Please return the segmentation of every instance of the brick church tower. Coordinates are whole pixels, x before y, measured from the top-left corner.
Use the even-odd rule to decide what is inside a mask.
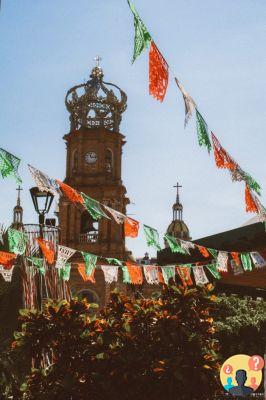
[[[67,92],[65,101],[66,107],[70,114],[70,132],[64,136],[67,150],[66,171],[66,177],[64,182],[77,190],[86,194],[102,203],[126,214],[126,205],[130,202],[126,196],[126,190],[121,178],[122,154],[122,148],[125,143],[125,138],[119,131],[122,113],[126,110],[127,95],[115,85],[103,81],[103,72],[98,64],[91,72],[90,79],[86,83],[74,86]],[[122,224],[117,224],[113,219],[101,218],[98,223],[83,207],[72,203],[67,198],[62,197],[59,204],[59,223],[61,230],[61,243],[66,246],[105,257],[114,257],[120,259],[125,259],[125,243]]]

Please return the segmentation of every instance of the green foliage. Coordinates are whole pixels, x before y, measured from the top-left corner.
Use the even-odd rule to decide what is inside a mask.
[[[178,398],[182,400],[205,399],[212,396],[217,388],[217,342],[214,338],[215,332],[212,315],[214,308],[213,296],[209,293],[210,288],[189,290],[181,287],[164,287],[160,297],[153,299],[142,299],[134,300],[114,292],[107,307],[94,317],[90,317],[90,305],[85,301],[72,300],[69,304],[64,301],[58,304],[51,302],[47,303],[43,312],[23,312],[21,316],[21,330],[16,333],[12,353],[17,357],[23,358],[27,366],[27,377],[21,389],[24,394],[23,399],[76,400],[110,400],[122,398],[126,400],[140,400],[150,398],[154,400]],[[33,369],[29,369],[31,359]]]
[[[217,297],[211,295],[209,285],[205,288],[188,290],[181,287],[171,286],[165,288],[151,299],[139,299],[135,300],[114,292],[107,307],[95,316],[95,304],[89,304],[85,301],[73,300],[69,303],[65,301],[57,303],[49,301],[42,312],[20,310],[20,328],[14,335],[12,349],[0,355],[0,398],[54,400],[112,399],[139,400],[150,398],[157,400],[178,398],[184,400],[212,398],[215,391],[221,389],[217,380],[218,362],[218,341],[221,361],[234,354],[240,353],[251,354],[263,354],[266,341],[266,301],[241,298],[234,295]]]
[[[248,298],[240,298],[234,295],[229,296],[222,296],[217,299],[215,317],[215,326],[217,331],[216,336],[220,344],[220,352],[224,359],[235,354],[251,354],[249,355],[259,354],[263,355],[265,350],[266,336],[266,300],[255,300]]]
[[[19,267],[15,265],[12,278],[12,282],[6,282],[0,274],[0,353],[6,348],[6,344],[12,337],[14,331],[18,326],[18,312],[22,305],[22,289],[20,271]]]
[[[25,367],[25,360],[20,358],[18,354],[11,353],[10,351],[5,351],[0,353],[0,399],[19,399],[21,395],[21,390],[20,390],[22,382],[25,378],[25,370],[31,365],[29,364]]]

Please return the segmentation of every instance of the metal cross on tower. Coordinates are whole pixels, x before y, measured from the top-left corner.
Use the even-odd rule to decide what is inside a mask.
[[[16,189],[18,192],[17,205],[20,205],[20,192],[23,190],[21,186],[19,185],[17,189]]]
[[[177,188],[176,203],[179,203],[179,188],[183,187],[181,186],[183,185],[179,185],[178,181],[177,184],[172,187]]]
[[[97,55],[94,59],[94,60],[96,63],[96,67],[99,68],[100,63],[102,60],[102,58],[101,57]]]

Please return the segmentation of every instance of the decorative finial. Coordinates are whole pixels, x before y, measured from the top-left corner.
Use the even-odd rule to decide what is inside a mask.
[[[94,59],[94,60],[96,63],[96,67],[99,68],[100,64],[100,63],[102,60],[102,58],[101,57],[97,55]]]
[[[102,61],[102,58],[99,56],[95,56],[93,60],[95,61],[96,65],[92,70],[90,77],[95,79],[100,80],[104,77],[102,69],[100,66],[100,61]]]

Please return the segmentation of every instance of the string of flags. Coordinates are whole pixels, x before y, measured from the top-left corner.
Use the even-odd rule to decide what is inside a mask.
[[[124,225],[124,236],[134,238],[138,237],[140,226],[140,222],[135,220],[112,208],[101,203],[87,195],[80,193],[68,185],[56,179],[49,178],[46,174],[29,165],[29,169],[36,184],[40,190],[51,191],[51,188],[54,193],[62,194],[68,198],[71,202],[84,206],[85,208],[95,220],[112,217],[116,223]],[[143,224],[143,228],[146,239],[147,245],[151,246],[157,250],[162,250],[159,241],[159,235],[157,230],[147,225]],[[164,238],[167,242],[170,248],[175,252],[180,252],[183,254],[189,253],[189,248],[193,247],[191,243],[182,241],[183,247],[177,243],[175,238],[171,238],[167,234]],[[261,221],[264,221],[266,217],[266,209],[259,203],[259,216]],[[255,188],[259,190],[250,177],[249,178]],[[199,246],[199,250],[204,253],[205,249]],[[49,184],[44,184],[44,182],[48,182]]]
[[[82,205],[96,221],[102,218],[113,218],[117,224],[124,224],[124,231],[125,237],[129,237],[134,238],[138,237],[140,222],[114,209],[99,202],[88,195],[79,192],[70,186],[57,179],[51,178],[43,172],[28,164],[29,171],[33,178],[39,190],[49,192],[67,197],[70,201],[78,205]],[[216,161],[219,168],[228,168],[235,179],[246,181],[246,201],[249,211],[254,211],[258,212],[260,222],[266,220],[266,209],[260,202],[257,197],[254,197],[250,190],[251,187],[259,195],[261,189],[257,182],[248,174],[242,170],[229,154],[224,151],[224,150],[213,133],[212,138],[216,150]],[[144,232],[148,246],[153,246],[157,251],[161,249],[159,242],[159,236],[157,230],[144,224],[143,226]],[[178,252],[176,243],[168,237],[164,237],[170,248],[175,248],[174,252]],[[18,170],[12,171],[9,168],[9,175],[4,176],[18,176]],[[199,130],[204,128],[204,122],[199,115]],[[15,159],[21,161],[16,157],[2,149],[2,153],[5,152],[9,154],[8,159]],[[23,237],[19,245],[22,249],[18,250],[23,253]],[[183,248],[183,254],[187,253],[189,248]],[[0,225],[0,240],[2,240],[2,229]],[[18,166],[20,162],[16,164]]]
[[[119,267],[122,271],[123,283],[141,285],[144,283],[144,277],[148,284],[169,284],[170,280],[176,280],[178,276],[182,284],[190,286],[194,284],[192,277],[194,277],[195,285],[202,285],[208,283],[209,279],[206,273],[207,270],[214,279],[221,279],[221,274],[229,272],[228,264],[230,265],[234,275],[238,275],[246,271],[250,271],[254,268],[258,269],[266,267],[266,261],[260,253],[256,251],[250,252],[228,252],[204,247],[191,242],[178,239],[168,235],[164,237],[172,252],[183,254],[190,254],[191,250],[198,249],[199,253],[209,260],[202,262],[163,266],[151,265],[140,265],[129,261],[125,262],[114,258],[107,258],[86,252],[73,249],[65,246],[59,245],[55,246],[52,242],[39,238],[35,239],[40,247],[44,258],[29,256],[28,246],[29,238],[25,232],[11,228],[8,228],[7,233],[10,252],[0,251],[0,273],[7,282],[11,282],[14,266],[17,256],[23,256],[25,262],[30,263],[31,267],[35,267],[35,271],[44,276],[51,266],[54,266],[60,279],[67,281],[70,279],[71,269],[75,265],[83,280],[96,284],[95,275],[96,269],[101,269],[104,275],[105,282],[109,284],[118,281]],[[149,243],[158,246],[158,238],[153,229],[145,226]],[[81,253],[84,262],[70,262],[71,257],[77,252]]]
[[[29,170],[36,184],[40,190],[56,194],[63,195],[75,204],[79,204],[85,208],[96,221],[102,218],[113,218],[117,224],[123,224],[125,237],[137,238],[139,233],[140,222],[135,220],[112,208],[101,203],[87,195],[79,192],[73,188],[59,180],[51,178],[41,171],[30,165],[28,165]],[[181,240],[166,234],[163,238],[173,253],[190,254],[190,250],[197,248],[202,255],[207,258],[211,256],[217,260],[221,272],[226,272],[226,267],[221,268],[228,263],[226,258],[229,253],[207,248],[194,244],[193,242]],[[213,134],[213,141],[217,149],[219,148],[219,167],[228,167],[232,172],[232,164],[237,165],[238,171],[240,177],[244,176],[251,183],[246,188],[252,186],[255,191],[260,192],[260,188],[257,183],[236,164],[232,157],[225,153],[216,138]],[[8,237],[10,252],[19,255],[25,253],[27,245],[26,233],[9,228],[8,233]],[[162,249],[159,240],[159,234],[157,230],[143,223],[143,229],[147,244],[158,251]],[[39,238],[38,243],[49,264],[53,264],[55,257],[55,253],[53,244]],[[60,269],[74,253],[76,251],[68,250],[64,246],[60,246],[58,252],[58,256],[56,262],[56,268]],[[255,202],[259,210],[260,220],[265,221],[266,217],[266,211],[262,204]],[[3,226],[0,224],[0,240],[2,240],[3,230]],[[242,264],[246,266],[246,259],[242,256]],[[10,174],[14,176],[18,175],[18,171],[15,173],[9,170]],[[18,159],[15,155],[6,159]],[[251,195],[247,189],[246,196]],[[252,207],[252,199],[249,201]],[[232,252],[233,256],[238,253]]]
[[[224,168],[230,171],[232,181],[244,181],[245,185],[245,203],[246,211],[260,214],[265,213],[265,209],[261,205],[257,197],[253,192],[260,196],[260,187],[258,183],[235,162],[226,150],[222,147],[214,133],[209,130],[208,125],[199,110],[194,100],[185,89],[178,79],[174,77],[175,82],[183,97],[185,108],[185,119],[184,126],[186,127],[191,117],[195,113],[197,133],[199,146],[205,147],[209,154],[213,148],[215,161],[218,168]],[[169,65],[159,50],[152,37],[131,1],[127,0],[130,9],[133,15],[135,32],[134,41],[134,48],[132,64],[143,51],[150,46],[149,51],[149,92],[156,100],[163,101],[165,97],[169,80]]]
[[[36,184],[40,190],[47,191],[65,196],[72,202],[84,206],[85,208],[95,220],[112,217],[117,224],[124,224],[124,232],[125,236],[134,238],[138,236],[140,226],[139,222],[101,203],[87,195],[80,193],[68,185],[56,179],[52,179],[44,173],[28,164],[29,170]],[[230,253],[213,249],[207,248],[197,245],[192,242],[177,239],[167,234],[163,238],[173,253],[190,254],[190,250],[196,248],[202,256],[208,258],[212,256],[216,260],[218,272],[227,272],[228,258],[230,254],[238,268],[240,259],[244,270],[252,270],[249,254],[242,254],[235,252]],[[15,256],[25,254],[27,246],[27,235],[23,232],[10,228],[8,230],[8,238],[10,253],[1,252],[0,261],[0,265],[4,265],[6,268],[12,266]],[[143,229],[147,244],[157,250],[161,250],[158,231],[150,226],[143,224]],[[55,267],[59,270],[67,265],[67,261],[72,257],[75,251],[64,246],[58,246],[56,263]],[[38,237],[37,241],[48,264],[53,265],[55,258],[55,250],[53,244]],[[85,275],[90,276],[88,265],[95,267],[97,260],[97,256],[82,254],[85,261]],[[219,165],[230,168],[235,161],[228,155],[224,153],[222,147],[219,152],[223,155],[219,159]],[[260,189],[252,178],[246,174],[251,186],[258,192]],[[261,215],[265,220],[266,212],[264,208],[260,203]],[[120,267],[123,265],[119,260],[112,259],[110,260]],[[18,171],[8,170],[12,176],[18,176]],[[219,147],[217,140],[213,134],[213,140],[217,148]],[[2,224],[0,227],[2,241],[3,229]],[[245,174],[238,166],[239,174]],[[14,156],[6,158],[12,160]],[[253,263],[255,257],[253,254]],[[14,159],[18,159],[15,155]]]

